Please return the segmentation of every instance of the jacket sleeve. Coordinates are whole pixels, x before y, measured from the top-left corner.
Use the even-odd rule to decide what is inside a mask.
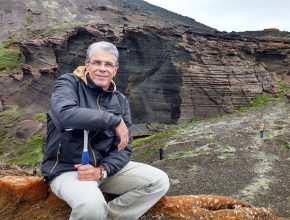
[[[125,166],[129,161],[130,156],[132,151],[132,141],[133,137],[131,135],[131,126],[132,128],[131,115],[128,101],[124,96],[125,100],[123,103],[122,109],[123,113],[122,116],[125,123],[129,131],[129,140],[128,144],[124,150],[118,150],[117,146],[119,143],[119,138],[116,137],[112,147],[115,150],[110,151],[109,155],[101,160],[100,163],[105,166],[108,173],[108,176],[112,176]]]
[[[60,130],[69,129],[96,130],[100,130],[114,128],[119,124],[122,117],[109,112],[95,109],[84,108],[79,106],[78,89],[74,76],[66,74],[57,79],[55,83],[51,99],[49,114],[56,127]]]

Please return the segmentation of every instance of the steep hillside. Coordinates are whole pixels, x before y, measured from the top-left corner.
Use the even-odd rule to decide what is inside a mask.
[[[11,1],[0,1],[0,23],[2,27],[0,34],[0,43],[9,37],[24,40],[30,36],[36,34],[50,35],[55,32],[61,32],[65,29],[79,27],[84,25],[107,24],[114,26],[126,25],[130,27],[142,27],[147,24],[155,26],[175,28],[182,30],[190,28],[190,29],[201,32],[213,32],[215,29],[202,24],[190,18],[182,16],[152,5],[142,0],[90,0],[77,1],[75,0],[60,1],[50,0],[39,1],[31,0],[28,1],[15,0]]]

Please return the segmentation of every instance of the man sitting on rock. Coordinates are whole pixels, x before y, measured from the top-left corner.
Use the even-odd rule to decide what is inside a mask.
[[[112,79],[116,75],[118,68],[118,50],[113,44],[106,42],[98,42],[90,45],[87,51],[85,65],[76,69],[73,74],[69,73],[61,76],[56,80],[47,117],[47,142],[45,148],[45,154],[42,164],[42,173],[45,179],[50,185],[52,191],[60,198],[66,201],[72,209],[70,219],[92,219],[96,220],[115,219],[133,220],[139,218],[163,196],[169,190],[169,182],[167,174],[156,168],[145,164],[129,161],[132,139],[130,135],[131,119],[129,105],[125,96],[118,91]],[[83,135],[85,130],[89,130],[88,140],[89,164],[81,164],[84,141]],[[110,202],[106,203],[102,192],[121,195]]]

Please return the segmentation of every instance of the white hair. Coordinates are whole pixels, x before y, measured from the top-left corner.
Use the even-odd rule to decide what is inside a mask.
[[[92,53],[98,50],[102,49],[107,51],[114,55],[116,58],[116,64],[118,65],[119,54],[118,50],[115,45],[109,42],[101,41],[99,42],[93,43],[88,47],[86,57],[86,61],[89,61],[91,59],[92,55]]]

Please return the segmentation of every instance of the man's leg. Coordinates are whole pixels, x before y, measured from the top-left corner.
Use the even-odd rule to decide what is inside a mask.
[[[64,173],[54,179],[51,183],[51,189],[58,197],[67,202],[72,209],[70,220],[78,219],[95,220],[102,220],[106,219],[107,214],[108,210],[107,204],[100,189],[99,190],[98,182],[94,181],[80,181],[77,176],[77,171],[70,172]]]
[[[126,166],[113,176],[103,181],[100,186],[100,189],[104,192],[121,195],[108,203],[109,210],[107,220],[136,220],[141,216],[149,209],[168,191],[169,187],[169,180],[167,174],[160,170],[154,167],[145,164],[134,162],[129,162]]]

